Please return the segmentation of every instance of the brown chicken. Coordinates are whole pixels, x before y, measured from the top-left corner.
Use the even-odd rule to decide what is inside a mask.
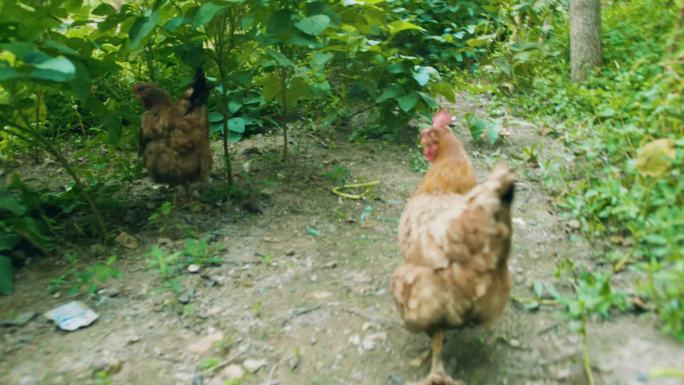
[[[175,103],[158,85],[150,83],[136,84],[134,88],[135,93],[145,109],[142,118],[139,139],[139,152],[142,156],[144,165],[150,177],[154,182],[167,184],[171,186],[184,185],[188,199],[190,192],[189,187],[190,183],[206,179],[212,168],[212,155],[209,140],[209,128],[206,104],[210,88],[207,84],[202,68],[197,68],[193,83]]]
[[[461,143],[448,129],[450,115],[445,111],[439,111],[433,119],[433,127],[421,133],[425,157],[432,162],[431,167],[405,208],[399,223],[399,241],[404,260],[391,276],[391,290],[405,326],[412,332],[426,332],[432,339],[432,365],[430,373],[420,385],[454,385],[459,383],[451,378],[445,371],[441,357],[445,330],[490,323],[500,316],[508,300],[511,285],[507,264],[511,242],[511,206],[513,195],[515,176],[509,167],[503,164],[496,166],[486,181],[476,187],[472,168]]]

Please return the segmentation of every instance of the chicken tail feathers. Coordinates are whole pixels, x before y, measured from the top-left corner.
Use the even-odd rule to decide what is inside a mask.
[[[189,91],[191,91],[187,97],[189,103],[187,113],[191,112],[198,107],[206,104],[208,99],[209,91],[211,90],[211,86],[207,83],[204,71],[203,71],[202,67],[198,67],[194,76],[193,83]]]
[[[515,187],[516,176],[510,167],[504,163],[498,163],[492,171],[485,184],[488,184],[493,191],[500,199],[503,204],[510,206],[513,200]]]

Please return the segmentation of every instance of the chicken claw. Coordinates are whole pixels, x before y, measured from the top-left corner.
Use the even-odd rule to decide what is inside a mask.
[[[465,385],[464,382],[451,378],[445,371],[441,355],[442,355],[444,336],[445,334],[443,330],[437,330],[432,336],[432,347],[431,351],[432,355],[432,364],[430,373],[425,379],[419,382],[410,384],[411,385]]]
[[[463,381],[453,379],[445,372],[434,372],[429,374],[428,377],[421,381],[409,385],[466,385]]]
[[[417,368],[423,365],[431,355],[431,350],[427,349],[418,356],[412,360],[409,363],[411,367]]]

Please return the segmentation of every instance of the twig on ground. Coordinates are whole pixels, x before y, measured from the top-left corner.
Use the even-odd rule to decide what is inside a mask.
[[[349,313],[368,320],[385,326],[399,328],[403,328],[402,325],[396,322],[383,319],[367,315],[360,311],[359,310],[341,307],[340,309],[345,312]]]
[[[310,313],[319,309],[323,306],[319,304],[319,305],[314,306],[306,308],[301,308],[293,310],[289,316],[284,320],[281,323],[282,326],[284,326],[291,321],[296,318],[305,314]]]

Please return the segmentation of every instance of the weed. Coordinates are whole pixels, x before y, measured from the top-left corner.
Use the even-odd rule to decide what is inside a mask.
[[[172,228],[178,230],[179,228],[178,221],[173,219],[173,213],[175,209],[175,205],[171,202],[165,200],[159,207],[152,212],[148,218],[148,223],[158,228],[160,232],[164,232]]]
[[[574,275],[573,283],[574,295],[570,296],[561,295],[552,285],[545,288],[564,309],[559,313],[570,321],[570,329],[582,336],[583,344],[583,365],[589,384],[594,384],[593,375],[590,362],[590,354],[588,340],[588,323],[594,316],[603,319],[607,319],[613,310],[622,311],[629,309],[631,305],[626,294],[612,289],[611,282],[611,274],[595,273],[582,271],[577,275],[574,266],[570,267],[564,263],[560,270],[571,270]],[[535,285],[535,292],[538,296],[542,296],[542,288]]]
[[[348,180],[351,175],[351,171],[347,168],[339,165],[335,165],[332,169],[324,174],[324,177],[334,185],[340,185],[344,184]]]
[[[110,379],[109,372],[106,370],[100,370],[96,372],[95,372],[94,376],[95,384],[98,385],[110,385],[112,384],[112,380]]]
[[[252,305],[253,314],[255,318],[259,318],[261,316],[262,308],[264,304],[263,300],[260,300],[258,301]]]
[[[212,372],[216,371],[223,363],[222,359],[218,357],[205,357],[199,362],[198,366],[200,369]]]
[[[232,348],[234,344],[233,337],[231,336],[226,336],[214,343],[214,348],[224,353],[225,353],[229,352]]]
[[[98,262],[83,269],[71,268],[65,273],[52,279],[48,286],[48,292],[52,294],[59,292],[66,286],[68,286],[67,292],[69,296],[75,296],[81,294],[86,294],[93,297],[110,279],[119,278],[123,273],[114,267],[117,261],[117,256],[111,256],[104,262]],[[70,264],[75,265],[79,260],[74,257],[70,257]]]
[[[261,256],[262,262],[263,264],[268,265],[272,262],[273,258],[273,256],[271,255],[263,255]]]
[[[632,264],[636,273],[641,275],[639,290],[654,303],[664,330],[676,338],[684,340],[684,287],[679,283],[683,272],[684,212],[681,203],[684,196],[684,152],[681,80],[684,70],[681,65],[682,33],[677,24],[676,7],[666,7],[665,3],[640,0],[607,7],[602,14],[605,66],[596,72],[583,84],[570,83],[567,76],[569,63],[557,57],[537,57],[541,62],[533,80],[534,87],[514,96],[510,104],[548,125],[571,127],[562,137],[575,155],[573,161],[552,169],[563,179],[559,207],[565,216],[572,219],[586,236],[594,241],[594,246],[606,250],[598,257],[620,272]],[[593,273],[590,277],[580,275],[572,280],[578,290],[574,299],[565,305],[576,320],[582,320],[582,315],[600,313],[607,307],[621,308],[623,299],[614,293],[606,293],[609,273]],[[567,52],[569,48],[567,15],[561,15],[551,27],[558,32],[549,38],[545,51]],[[536,148],[526,148],[521,157],[529,164],[542,166]]]
[[[169,252],[154,244],[148,254],[148,263],[149,267],[158,272],[162,279],[164,288],[170,289],[178,295],[183,291],[183,286],[179,278],[189,265],[193,264],[198,266],[215,265],[222,263],[222,259],[216,255],[221,250],[223,246],[215,245],[209,245],[206,238],[201,239],[188,239],[181,251]]]

